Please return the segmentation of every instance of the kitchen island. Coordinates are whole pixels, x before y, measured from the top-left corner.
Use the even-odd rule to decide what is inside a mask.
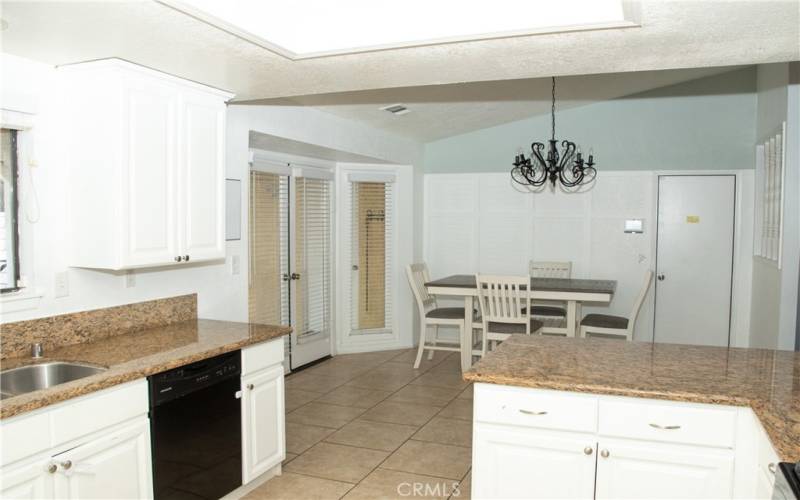
[[[800,460],[800,358],[794,352],[631,342],[608,339],[584,339],[514,335],[463,375],[475,384],[473,471],[473,493],[476,497],[561,496],[605,498],[631,496],[656,496],[733,497],[770,497],[776,462]]]

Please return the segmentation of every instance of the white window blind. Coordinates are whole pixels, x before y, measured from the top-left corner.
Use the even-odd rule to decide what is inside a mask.
[[[351,214],[351,331],[355,334],[388,333],[392,328],[392,277],[394,216],[393,209],[393,183],[387,178],[388,182],[376,182],[356,180],[351,175],[350,180]]]
[[[299,343],[304,337],[321,334],[327,336],[331,334],[332,302],[331,298],[332,288],[332,269],[331,182],[323,178],[299,177],[295,179],[295,204],[296,208],[294,244],[295,248],[295,269],[300,276],[296,286],[296,325]]]
[[[289,224],[289,176],[252,170],[250,176],[249,248],[250,252],[249,279],[249,321],[255,323],[288,325],[290,320],[289,305],[289,283],[285,278],[289,272],[289,250],[288,246]]]
[[[754,234],[754,254],[772,262],[780,267],[781,262],[783,222],[784,165],[785,161],[783,139],[785,135],[785,122],[782,129],[762,143],[756,146],[756,186],[755,201],[756,208]]]

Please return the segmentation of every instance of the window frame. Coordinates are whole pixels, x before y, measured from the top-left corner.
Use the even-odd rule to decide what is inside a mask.
[[[19,161],[18,136],[19,130],[11,128],[2,127],[10,133],[11,141],[11,176],[12,182],[10,199],[6,201],[6,205],[12,207],[11,216],[11,231],[14,236],[12,249],[13,253],[13,286],[0,289],[0,294],[7,294],[17,292],[21,290],[20,281],[21,277],[20,254],[19,207]]]

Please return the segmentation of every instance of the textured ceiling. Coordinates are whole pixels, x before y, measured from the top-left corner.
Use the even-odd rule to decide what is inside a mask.
[[[550,112],[551,100],[551,79],[545,78],[413,87],[337,93],[253,101],[259,104],[313,106],[323,111],[354,120],[423,142],[430,141]],[[732,70],[739,67],[725,67],[625,73],[563,77],[557,79],[557,111],[604,100],[612,99]],[[379,108],[393,103],[404,103],[412,112],[397,117]]]
[[[633,28],[551,34],[405,48],[297,61],[292,61],[164,5],[148,0],[120,2],[19,2],[3,0],[1,16],[9,25],[2,33],[2,51],[55,65],[116,56],[173,74],[235,92],[238,100],[246,100],[362,90],[469,82],[540,78],[552,75],[574,75],[742,65],[800,59],[800,17],[798,0],[771,1],[643,1],[639,7],[641,28]],[[387,15],[391,14],[391,5],[402,8],[401,2],[387,5]]]

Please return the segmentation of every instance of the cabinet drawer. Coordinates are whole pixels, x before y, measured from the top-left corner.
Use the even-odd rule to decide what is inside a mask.
[[[481,422],[516,425],[537,428],[583,432],[597,432],[597,398],[587,395],[569,394],[553,391],[484,384],[475,384],[475,420]]]
[[[102,391],[68,402],[55,408],[51,411],[52,421],[53,445],[56,446],[120,423],[140,415],[146,415],[149,409],[147,380],[140,380]]]
[[[283,362],[284,356],[284,340],[282,336],[280,338],[252,346],[246,348],[242,350],[242,376],[248,375],[273,365]]]
[[[0,449],[0,465],[4,466],[15,461],[35,454],[49,448],[51,444],[50,418],[48,412],[40,412],[35,414],[25,415],[25,414],[0,422],[0,441],[2,445]]]
[[[684,404],[673,402],[652,402],[635,399],[628,400],[601,400],[599,404],[599,433],[603,435],[657,441],[727,448],[734,447],[737,411],[731,408]]]

